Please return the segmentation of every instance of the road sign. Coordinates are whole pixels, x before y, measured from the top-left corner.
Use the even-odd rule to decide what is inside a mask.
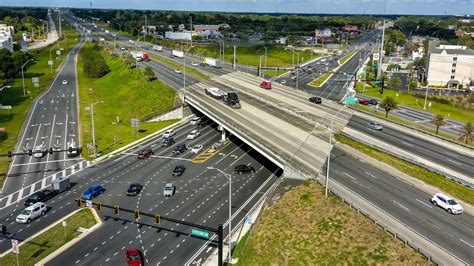
[[[92,201],[90,200],[86,200],[86,207],[92,207]]]
[[[192,235],[193,235],[204,238],[209,238],[209,232],[200,230],[198,229],[192,229]]]
[[[68,226],[67,225],[66,221],[62,221],[62,226],[64,227]]]
[[[53,65],[53,61],[52,60],[48,60],[48,65],[52,66]]]
[[[351,96],[350,96],[346,98],[346,104],[350,105],[354,105],[356,102],[355,98]]]
[[[61,51],[59,50],[57,50],[56,53],[57,55],[61,55]]]
[[[374,53],[373,55],[373,59],[374,61],[378,61],[379,59],[379,53]]]
[[[135,128],[139,128],[140,124],[140,120],[135,118],[132,118],[131,121],[132,127]]]
[[[39,83],[39,77],[32,77],[32,82],[35,83]]]
[[[13,239],[11,240],[12,252],[18,254],[19,254],[19,249],[18,240]]]

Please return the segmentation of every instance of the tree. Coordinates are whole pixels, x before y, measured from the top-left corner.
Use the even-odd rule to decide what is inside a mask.
[[[388,118],[388,114],[390,111],[398,108],[398,104],[392,96],[386,96],[382,101],[379,106],[385,110],[386,112],[386,119]]]
[[[388,79],[387,82],[387,86],[394,89],[401,86],[402,85],[402,81],[401,81],[400,77],[396,76],[393,77]]]
[[[436,135],[438,135],[439,127],[442,126],[446,125],[448,123],[445,120],[445,119],[444,115],[440,114],[436,114],[435,116],[430,122],[436,126]]]
[[[124,60],[126,65],[127,65],[129,69],[132,69],[135,64],[136,64],[136,61],[129,53],[128,56],[126,56]]]
[[[147,66],[144,70],[144,74],[147,78],[148,82],[149,82],[153,79],[155,78],[155,73],[152,69],[151,67]]]
[[[462,134],[459,138],[459,140],[464,140],[464,141],[467,145],[468,143],[473,141],[474,137],[473,130],[474,132],[474,125],[470,122],[469,122],[465,124],[462,129],[463,130]]]

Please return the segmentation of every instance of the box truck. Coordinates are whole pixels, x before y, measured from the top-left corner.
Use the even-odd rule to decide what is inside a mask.
[[[184,58],[184,52],[182,51],[176,50],[172,50],[172,55],[178,58]]]

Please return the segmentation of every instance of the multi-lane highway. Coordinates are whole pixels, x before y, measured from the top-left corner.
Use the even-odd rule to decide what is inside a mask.
[[[67,54],[63,65],[53,82],[46,92],[35,101],[29,113],[16,146],[16,151],[21,152],[33,151],[37,148],[46,149],[52,148],[57,149],[67,149],[68,143],[74,141],[78,147],[77,107],[76,76],[75,71],[76,67],[75,60],[76,53],[83,42],[82,36],[80,42]],[[33,156],[15,156],[6,178],[2,193],[9,194],[19,189],[35,182],[44,177],[67,167],[72,164],[77,163],[80,158],[70,158],[66,156],[66,152],[49,154],[45,153],[40,159]],[[45,65],[48,62],[37,62]],[[63,84],[65,79],[68,84]]]

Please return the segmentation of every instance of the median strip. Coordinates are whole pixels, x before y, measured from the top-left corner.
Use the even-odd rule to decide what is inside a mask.
[[[328,79],[329,80],[333,75],[333,72],[327,72],[322,76],[307,85],[314,87],[320,87],[326,83]]]

